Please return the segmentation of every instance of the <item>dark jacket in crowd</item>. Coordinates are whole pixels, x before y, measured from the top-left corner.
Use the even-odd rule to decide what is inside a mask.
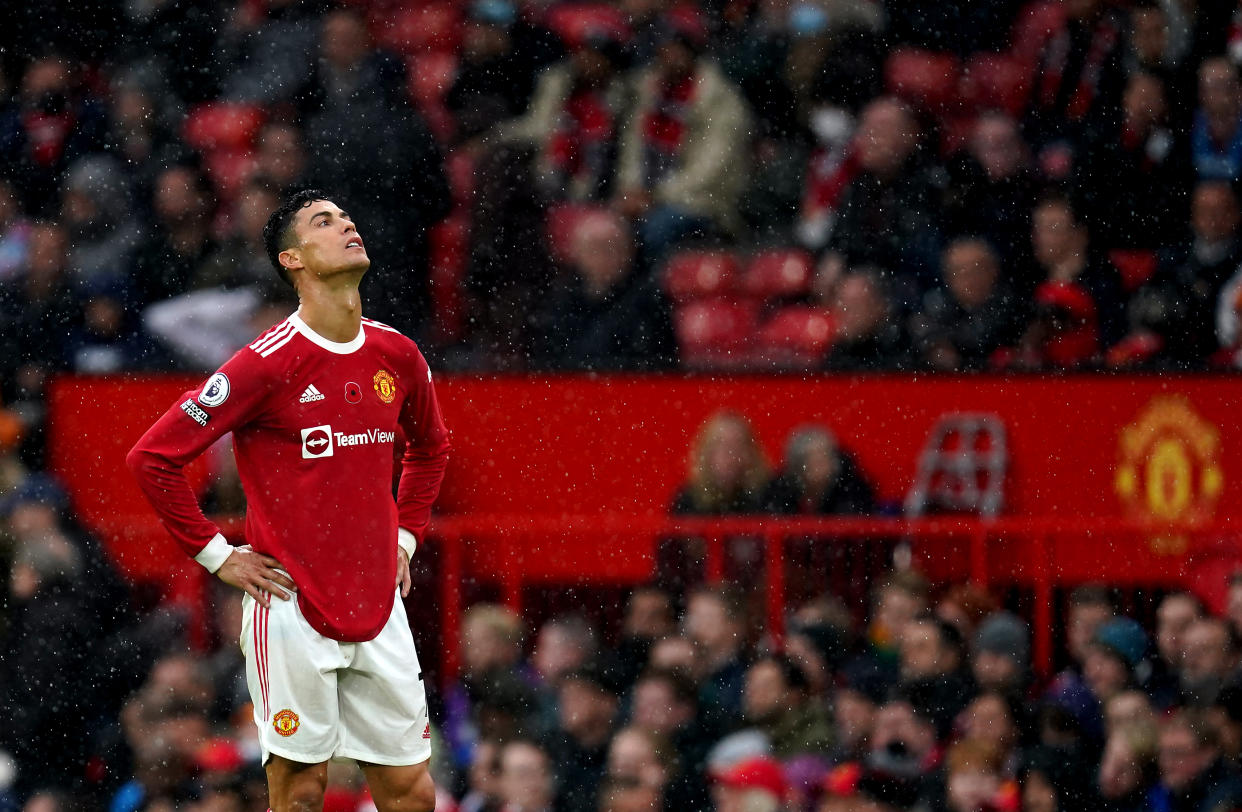
[[[676,364],[676,347],[672,324],[670,305],[654,278],[630,276],[601,299],[594,299],[586,295],[580,280],[574,278],[554,293],[537,318],[539,322],[534,330],[535,358],[540,367],[558,370],[622,371],[668,369]]]
[[[766,507],[769,512],[786,515],[801,514],[865,514],[875,511],[875,493],[851,455],[842,451],[838,456],[838,473],[828,488],[813,502],[804,492],[796,477],[789,473],[784,473],[771,482],[765,496]]]

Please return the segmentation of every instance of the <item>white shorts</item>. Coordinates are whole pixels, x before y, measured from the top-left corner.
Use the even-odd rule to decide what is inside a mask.
[[[241,645],[246,661],[246,674],[265,765],[272,754],[303,763],[318,763],[333,759],[350,759],[382,765],[412,765],[428,760],[431,754],[428,708],[419,661],[399,594],[387,623],[374,640],[347,644],[323,636],[309,625],[295,600],[270,599],[270,610],[244,595]]]

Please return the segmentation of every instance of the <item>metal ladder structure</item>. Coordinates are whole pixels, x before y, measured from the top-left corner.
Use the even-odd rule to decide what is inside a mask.
[[[998,415],[982,413],[950,413],[942,416],[932,430],[920,455],[915,482],[905,500],[904,511],[907,516],[914,517],[943,512],[968,512],[984,517],[996,517],[1004,507],[1004,482],[1009,460],[1004,423]]]

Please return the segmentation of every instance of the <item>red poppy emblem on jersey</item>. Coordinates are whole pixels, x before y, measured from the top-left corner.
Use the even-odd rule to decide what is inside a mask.
[[[351,381],[346,384],[345,389],[345,398],[347,403],[352,404],[356,404],[360,402],[362,398],[362,391],[360,385]]]
[[[396,391],[395,380],[391,373],[385,370],[380,370],[374,376],[373,381],[375,390],[381,400],[386,404],[392,403],[396,395]]]
[[[283,709],[274,715],[272,724],[277,733],[284,737],[288,737],[297,732],[300,723],[298,715],[290,709]]]

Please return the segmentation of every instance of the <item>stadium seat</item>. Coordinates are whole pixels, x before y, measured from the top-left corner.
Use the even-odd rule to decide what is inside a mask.
[[[578,4],[573,3],[553,7],[546,16],[546,24],[550,30],[557,34],[566,45],[572,48],[593,34],[603,33],[620,40],[628,40],[629,30],[624,16],[617,6],[599,3]]]
[[[789,298],[808,294],[811,289],[813,270],[811,259],[803,250],[773,250],[759,253],[751,260],[742,283],[742,289],[748,295],[757,299]]]
[[[468,215],[460,213],[450,216],[432,228],[429,234],[430,246],[429,276],[436,335],[441,342],[450,343],[460,339],[464,333],[466,301],[464,290],[464,278],[468,260],[470,223]]]
[[[199,151],[208,152],[215,150],[250,150],[265,119],[264,109],[253,105],[223,102],[212,102],[197,105],[189,112],[184,125],[183,136],[188,144]]]
[[[1109,252],[1109,259],[1121,276],[1123,287],[1127,294],[1136,290],[1152,278],[1157,268],[1158,260],[1156,253],[1152,251],[1130,250],[1119,250]]]
[[[885,65],[885,82],[889,91],[914,105],[930,112],[941,113],[951,110],[957,98],[959,67],[958,59],[954,55],[909,48],[902,48],[892,52]]]
[[[781,368],[812,369],[821,366],[835,337],[835,325],[829,312],[822,308],[800,305],[792,305],[781,309],[762,326],[758,333],[756,356],[768,364]]]
[[[721,297],[717,297],[688,302],[676,308],[674,315],[674,325],[682,364],[688,368],[734,369],[745,365],[751,361],[750,348],[757,324],[757,311],[753,305]]]
[[[568,203],[551,206],[547,212],[546,223],[546,234],[548,251],[553,260],[562,264],[569,263],[571,256],[572,240],[575,229],[584,217],[603,209],[597,205]]]
[[[1031,70],[1016,57],[1007,54],[976,54],[963,68],[958,92],[964,102],[978,112],[993,110],[1003,111],[1014,116],[1020,115],[1026,106]]]
[[[462,40],[462,15],[459,7],[450,3],[436,2],[431,4],[402,7],[392,18],[372,19],[373,34],[380,46],[404,55],[412,55],[424,52],[454,53]]]
[[[685,251],[674,255],[667,263],[664,270],[664,286],[666,291],[676,303],[724,295],[732,292],[738,272],[738,263],[733,254],[723,251]]]
[[[447,156],[445,163],[445,167],[450,187],[453,204],[456,209],[463,210],[468,208],[475,189],[475,164],[473,156],[469,151],[463,149],[454,151]]]

